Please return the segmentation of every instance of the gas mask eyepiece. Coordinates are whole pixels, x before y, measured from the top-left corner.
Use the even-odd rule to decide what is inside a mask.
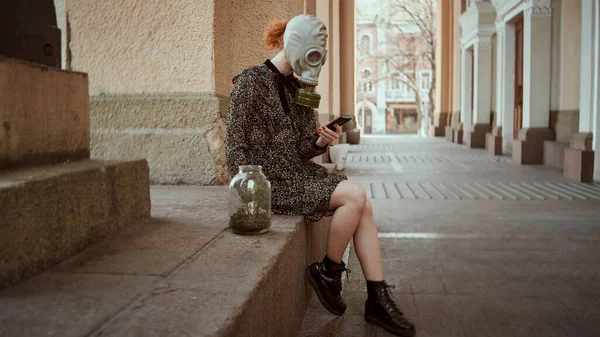
[[[318,77],[322,67],[327,59],[327,54],[326,45],[328,36],[326,27],[319,19],[311,15],[302,14],[295,17],[288,22],[284,35],[284,49],[287,57],[293,70],[296,75],[300,76],[300,81],[302,88],[297,90],[294,100],[296,104],[313,108],[318,108],[321,96],[314,91],[318,83]]]

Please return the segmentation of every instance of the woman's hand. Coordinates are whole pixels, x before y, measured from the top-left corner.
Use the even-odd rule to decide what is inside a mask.
[[[318,130],[319,138],[317,141],[317,145],[322,147],[328,144],[329,145],[334,145],[334,144],[340,136],[342,129],[338,124],[335,124],[336,131],[331,130],[325,126],[321,126]]]

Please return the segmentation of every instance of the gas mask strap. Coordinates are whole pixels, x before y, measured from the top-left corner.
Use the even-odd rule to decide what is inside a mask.
[[[279,72],[279,71],[271,61],[267,59],[265,62],[265,64],[271,71],[277,75],[278,85],[278,94],[285,114],[289,116],[290,109],[285,92],[286,80],[285,76]]]

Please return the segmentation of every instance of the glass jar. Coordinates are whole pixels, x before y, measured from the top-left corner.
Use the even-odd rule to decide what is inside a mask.
[[[244,235],[261,234],[267,232],[271,225],[271,185],[267,178],[262,172],[262,167],[258,165],[246,165],[239,167],[239,171],[233,178],[229,186],[229,226],[234,233]]]

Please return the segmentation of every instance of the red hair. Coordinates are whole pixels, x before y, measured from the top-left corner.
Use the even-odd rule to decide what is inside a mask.
[[[267,50],[271,50],[278,49],[278,50],[283,49],[283,37],[287,24],[289,20],[276,20],[270,24],[266,29],[264,39],[265,46]]]

